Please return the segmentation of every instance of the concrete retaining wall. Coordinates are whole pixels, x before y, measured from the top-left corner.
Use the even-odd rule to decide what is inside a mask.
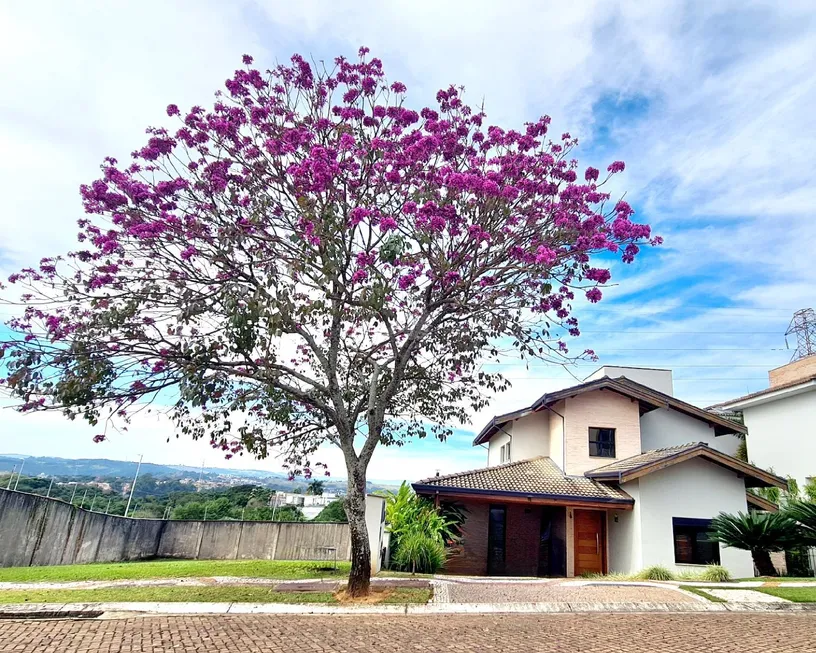
[[[173,521],[128,518],[86,511],[61,501],[0,488],[0,567],[67,564],[134,560],[150,558],[221,559],[333,560],[335,553],[326,547],[335,547],[338,560],[350,560],[350,536],[347,524],[305,522]]]

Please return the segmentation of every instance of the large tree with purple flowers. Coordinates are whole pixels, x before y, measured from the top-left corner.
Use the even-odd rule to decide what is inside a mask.
[[[549,139],[547,116],[513,131],[486,125],[484,111],[464,105],[457,87],[439,91],[436,107],[415,111],[405,106],[406,86],[386,81],[381,62],[362,48],[356,61],[337,58],[332,66],[310,63],[296,54],[289,65],[261,73],[248,55],[210,109],[167,107],[178,128],[149,128],[147,142],[126,166],[106,158],[101,178],[80,189],[87,217],[80,221],[79,250],[11,276],[10,281],[25,287],[17,317],[8,322],[14,336],[0,346],[5,359],[4,383],[23,411],[55,410],[96,423],[129,419],[147,405],[168,412],[182,434],[205,439],[228,454],[281,455],[292,473],[313,474],[317,448],[329,442],[342,450],[348,477],[346,504],[353,549],[350,595],[368,592],[370,559],[364,511],[367,468],[377,445],[400,445],[409,438],[431,436],[442,440],[508,382],[485,366],[511,351],[518,358],[563,361],[571,355],[553,333],[556,326],[579,335],[570,305],[577,291],[596,303],[611,275],[596,254],[615,251],[629,263],[643,242],[656,244],[648,226],[632,222],[632,208],[601,189],[608,178],[625,167],[614,161],[603,176],[590,167],[579,177],[571,135]]]

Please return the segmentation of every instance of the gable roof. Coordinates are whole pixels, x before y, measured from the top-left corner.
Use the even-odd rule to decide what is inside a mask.
[[[753,507],[755,509],[770,512],[778,512],[779,508],[778,505],[771,501],[751,492],[747,492],[746,495],[747,503],[749,508]]]
[[[608,465],[585,472],[586,476],[593,479],[623,483],[697,457],[703,458],[744,476],[747,487],[763,487],[774,486],[786,489],[788,483],[782,478],[712,448],[702,442],[694,442],[678,446],[648,451],[632,457],[617,461]]]
[[[741,410],[743,402],[749,402],[752,400],[763,398],[767,395],[772,395],[773,393],[801,388],[805,391],[810,388],[816,389],[816,373],[790,382],[780,384],[733,399],[711,407],[714,409],[721,409],[730,410],[732,409]],[[769,396],[768,400],[772,400]]]
[[[487,441],[500,430],[502,425],[531,413],[546,409],[558,401],[580,394],[597,390],[609,390],[638,401],[642,413],[661,408],[673,409],[692,417],[706,422],[715,429],[715,435],[722,435],[732,433],[748,433],[745,426],[726,417],[702,409],[624,377],[612,378],[605,376],[600,378],[543,395],[527,408],[494,417],[475,438],[473,444],[478,445]]]
[[[512,496],[535,499],[548,499],[559,500],[565,503],[585,501],[631,505],[635,502],[627,493],[614,486],[599,482],[584,476],[566,476],[550,458],[540,456],[531,459],[425,479],[411,485],[418,494],[465,494],[497,496]]]

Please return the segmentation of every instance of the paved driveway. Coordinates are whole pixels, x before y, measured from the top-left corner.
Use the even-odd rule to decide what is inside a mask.
[[[816,640],[816,618],[799,614],[603,614],[394,616],[299,617],[291,616],[213,616],[153,617],[99,621],[0,621],[0,653],[165,653],[217,653],[226,652],[291,653],[295,651],[351,653],[410,653],[529,651],[600,653],[688,653],[694,651],[756,653],[787,653],[813,651]]]
[[[492,579],[488,580],[476,579],[458,579],[447,577],[443,584],[438,585],[435,594],[435,602],[473,603],[543,602],[586,603],[694,603],[698,599],[685,593],[669,587],[661,587],[626,585],[587,585],[577,581],[558,579],[537,581]]]

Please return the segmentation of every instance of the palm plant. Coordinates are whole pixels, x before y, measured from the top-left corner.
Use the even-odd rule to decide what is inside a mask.
[[[711,534],[713,539],[729,547],[750,551],[755,565],[761,576],[775,576],[777,573],[771,561],[770,553],[798,545],[800,541],[797,531],[796,522],[784,512],[773,513],[759,512],[739,513],[735,514],[720,513],[711,523]]]
[[[785,514],[798,523],[802,545],[816,546],[816,504],[811,502],[795,501],[787,505],[785,509]]]

